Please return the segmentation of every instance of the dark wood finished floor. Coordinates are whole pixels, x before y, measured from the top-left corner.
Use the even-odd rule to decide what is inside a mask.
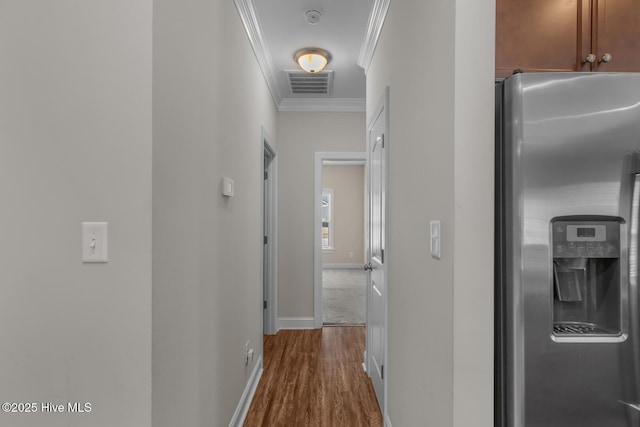
[[[263,373],[244,425],[250,427],[261,426],[276,427],[324,426],[330,427],[343,426],[382,426],[382,417],[371,382],[361,366],[365,345],[365,327],[332,327],[315,330],[281,331],[275,336],[264,336],[265,365]]]

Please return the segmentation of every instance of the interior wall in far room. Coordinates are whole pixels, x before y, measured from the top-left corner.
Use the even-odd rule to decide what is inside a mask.
[[[365,213],[364,204],[364,165],[346,165],[332,164],[323,166],[323,188],[332,190],[332,230],[331,249],[323,251],[323,264],[335,266],[342,264],[364,264],[364,217]]]

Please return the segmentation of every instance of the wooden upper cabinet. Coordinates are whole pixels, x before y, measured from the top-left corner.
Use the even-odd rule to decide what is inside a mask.
[[[640,72],[640,0],[496,0],[496,77],[506,77],[516,69],[527,71],[567,71]],[[590,63],[584,60],[592,53],[594,61]],[[603,56],[610,55],[610,62],[603,61]]]
[[[605,54],[611,54],[611,61],[607,63],[601,62],[596,67],[596,71],[624,71],[640,71],[640,0],[594,0],[594,14],[596,18],[594,22],[593,42],[594,52],[599,61]]]
[[[496,77],[506,77],[516,69],[527,71],[576,71],[589,68],[588,64],[584,68],[582,63],[583,47],[583,38],[587,36],[587,51],[590,40],[590,20],[588,12],[589,0],[496,0]]]

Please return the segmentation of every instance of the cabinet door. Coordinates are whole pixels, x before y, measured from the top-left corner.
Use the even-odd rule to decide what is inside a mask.
[[[640,0],[594,0],[596,8],[595,12],[597,17],[594,23],[594,36],[596,40],[597,52],[594,52],[599,59],[608,52],[612,58],[609,63],[600,63],[597,68],[598,71],[640,71]]]
[[[576,71],[582,69],[582,49],[583,35],[590,32],[590,18],[583,13],[583,0],[496,0],[496,77],[504,77],[510,75],[517,68],[527,71]],[[589,36],[584,40],[588,51]]]

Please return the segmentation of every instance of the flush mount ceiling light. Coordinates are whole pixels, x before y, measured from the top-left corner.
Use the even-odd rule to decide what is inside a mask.
[[[303,70],[309,73],[317,73],[322,71],[331,60],[331,55],[325,50],[317,48],[305,48],[295,52],[294,59]]]

